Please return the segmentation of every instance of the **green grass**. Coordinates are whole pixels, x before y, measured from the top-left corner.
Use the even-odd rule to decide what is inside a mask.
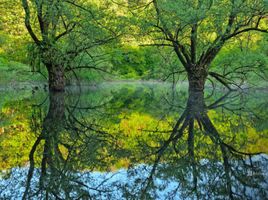
[[[43,82],[44,80],[44,78],[39,74],[31,72],[31,68],[27,65],[20,63],[12,61],[9,61],[1,57],[0,58],[0,72],[1,70],[0,77],[0,84],[3,85],[15,85],[21,83]]]

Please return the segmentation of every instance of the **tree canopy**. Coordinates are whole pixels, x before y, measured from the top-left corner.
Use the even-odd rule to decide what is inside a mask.
[[[105,74],[112,74],[121,79],[131,78],[138,79],[149,79],[176,80],[182,75],[188,78],[190,85],[198,90],[203,90],[206,80],[213,82],[218,81],[226,87],[230,89],[254,78],[267,79],[267,24],[268,4],[266,0],[247,1],[237,0],[215,1],[209,0],[173,1],[157,0],[129,1],[121,0],[83,1],[63,0],[59,1],[27,0],[8,2],[2,0],[1,9],[5,12],[1,13],[1,27],[0,38],[2,42],[1,47],[1,55],[9,60],[15,60],[32,65],[32,71],[37,71],[48,77],[49,83],[56,81],[53,86],[59,84],[61,89],[65,86],[65,77],[93,79],[97,76],[92,71],[101,71]],[[243,58],[247,58],[247,63],[243,62]]]

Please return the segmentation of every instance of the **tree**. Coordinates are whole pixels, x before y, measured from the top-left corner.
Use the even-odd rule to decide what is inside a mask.
[[[47,1],[39,0],[22,0],[22,4],[25,12],[25,25],[29,34],[34,42],[34,47],[32,51],[35,53],[35,59],[39,60],[39,64],[44,65],[48,73],[49,89],[53,91],[63,91],[65,86],[65,72],[72,72],[75,74],[74,70],[86,68],[96,69],[94,62],[94,57],[97,51],[96,48],[115,38],[116,34],[112,27],[107,27],[108,21],[103,12],[99,12],[100,8],[92,2],[65,0],[51,0]],[[89,53],[90,49],[93,53]]]
[[[259,0],[254,1],[248,0],[228,0],[224,1],[220,0],[213,1],[209,0],[202,1],[198,0],[185,0],[177,1],[153,0],[148,3],[148,1],[143,1],[130,8],[134,14],[137,9],[139,12],[138,16],[142,17],[143,23],[141,29],[145,29],[147,35],[152,36],[154,43],[147,39],[146,45],[152,45],[161,47],[166,46],[172,48],[187,74],[189,85],[189,90],[199,91],[203,91],[206,79],[210,75],[227,87],[231,89],[225,79],[224,75],[211,71],[210,67],[215,58],[219,53],[221,49],[229,43],[237,38],[245,40],[245,34],[251,32],[255,33],[259,32],[268,33],[267,25],[268,7],[267,1]],[[144,9],[145,17],[140,14],[141,9]]]

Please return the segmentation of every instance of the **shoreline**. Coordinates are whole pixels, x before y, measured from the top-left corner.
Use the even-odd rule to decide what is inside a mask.
[[[172,86],[172,82],[165,81],[159,80],[132,80],[125,79],[123,80],[111,80],[97,81],[87,82],[83,81],[79,84],[72,83],[66,85],[66,89],[80,88],[85,89],[96,89],[100,87],[105,87],[113,85],[113,86],[126,85],[138,85],[136,84],[145,85],[159,85],[159,84],[167,86]],[[19,82],[13,81],[9,83],[0,83],[0,91],[15,90],[42,90],[46,91],[47,89],[47,82],[43,81],[39,81]],[[267,91],[268,93],[268,83],[267,86],[249,86],[245,83],[239,90],[250,90]],[[186,81],[180,81],[176,84],[176,88],[178,88],[178,86],[187,87],[188,87],[188,82]],[[226,90],[225,88],[220,85],[215,87],[216,90]],[[206,86],[206,89],[212,89],[211,83]]]

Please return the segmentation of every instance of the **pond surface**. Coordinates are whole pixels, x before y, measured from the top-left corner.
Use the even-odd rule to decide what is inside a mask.
[[[93,88],[69,89],[64,93],[49,93],[39,90],[33,92],[29,90],[16,91],[12,90],[0,91],[1,98],[0,103],[0,199],[147,199],[268,199],[268,193],[268,92],[263,90],[252,90],[227,93],[223,91],[211,91],[207,89],[205,94],[195,92],[188,94],[187,89],[183,87],[174,91],[170,85],[159,83],[140,83],[110,84],[106,83]]]

